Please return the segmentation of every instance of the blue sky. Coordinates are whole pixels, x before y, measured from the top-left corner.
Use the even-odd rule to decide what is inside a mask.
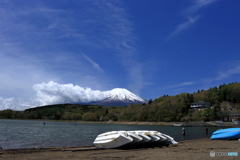
[[[177,0],[66,0],[35,0],[31,1],[25,0],[1,0],[0,6],[0,110],[9,108],[20,110],[34,106],[49,104],[82,101],[86,102],[101,98],[102,92],[116,88],[125,88],[137,95],[147,100],[157,98],[163,95],[174,95],[184,92],[192,93],[200,89],[207,89],[224,83],[239,82],[240,74],[240,19],[239,0],[185,0],[181,1]]]

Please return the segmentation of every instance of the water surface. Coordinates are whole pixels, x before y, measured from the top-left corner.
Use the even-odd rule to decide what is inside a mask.
[[[31,148],[44,147],[56,147],[79,146],[91,146],[97,135],[102,133],[114,130],[153,130],[170,135],[177,141],[193,139],[206,138],[210,138],[213,132],[220,128],[218,127],[209,127],[208,135],[206,135],[204,127],[186,127],[186,135],[182,137],[181,127],[164,126],[156,125],[137,125],[115,124],[93,123],[81,123],[59,122],[45,121],[45,126],[43,121],[17,120],[0,120],[0,145],[4,150],[9,149]]]

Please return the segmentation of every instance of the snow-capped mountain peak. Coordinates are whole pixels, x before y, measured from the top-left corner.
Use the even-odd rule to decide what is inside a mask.
[[[122,88],[115,88],[113,89],[105,92],[105,96],[106,96],[108,100],[109,98],[112,99],[125,100],[136,101],[136,100],[145,102],[145,100],[134,94],[126,89]]]
[[[122,88],[115,88],[109,91],[105,91],[104,94],[105,99],[94,104],[109,106],[127,106],[131,104],[139,104],[146,103],[146,100],[145,100],[134,94],[126,89]]]

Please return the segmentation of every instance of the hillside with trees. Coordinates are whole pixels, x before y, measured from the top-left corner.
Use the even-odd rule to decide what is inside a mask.
[[[194,93],[183,93],[176,95],[172,96],[164,95],[154,100],[149,100],[148,104],[144,104],[132,105],[125,107],[117,107],[113,106],[109,107],[94,105],[66,104],[60,104],[44,106],[37,107],[28,109],[24,111],[14,111],[9,109],[7,110],[0,111],[0,118],[17,119],[41,119],[58,120],[91,121],[106,121],[110,120],[117,121],[139,121],[158,122],[162,121],[166,122],[175,121],[203,121],[218,120],[226,118],[230,112],[240,113],[240,83],[231,83],[226,85],[224,84],[217,87],[210,88],[207,90],[199,90]],[[199,101],[210,102],[211,108],[196,110],[191,109],[191,103]]]
[[[124,110],[123,110],[119,116],[119,120],[138,121],[167,121],[165,122],[174,121],[201,121],[218,120],[223,119],[228,116],[230,108],[235,110],[231,112],[240,112],[240,83],[232,83],[227,85],[223,84],[218,87],[211,88],[207,90],[199,90],[195,93],[190,94],[188,93],[182,93],[178,95],[172,96],[165,95],[156,99],[150,103],[145,105],[133,105],[129,106]],[[211,108],[200,110],[194,110],[190,108],[191,103],[200,101],[210,102]]]

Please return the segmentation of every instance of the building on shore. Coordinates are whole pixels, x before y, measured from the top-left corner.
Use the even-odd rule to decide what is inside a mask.
[[[228,116],[228,120],[230,121],[235,120],[240,121],[240,113],[234,112],[230,112]]]
[[[195,110],[199,109],[198,110],[207,108],[211,108],[210,103],[211,102],[198,101],[200,102],[197,102],[191,103],[191,107],[190,105],[191,109]]]

